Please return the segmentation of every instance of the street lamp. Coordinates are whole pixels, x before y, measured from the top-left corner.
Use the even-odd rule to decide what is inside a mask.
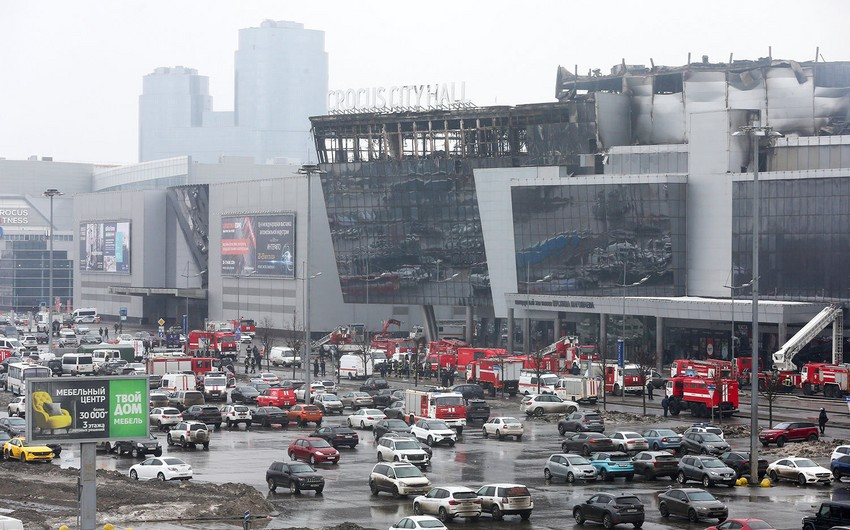
[[[185,273],[180,275],[186,279],[186,290],[187,290],[185,298],[186,307],[185,320],[183,324],[183,333],[188,335],[189,319],[189,298],[188,294],[189,282],[189,278],[193,278],[201,276],[207,272],[207,268],[195,274],[188,274],[189,262],[187,261]],[[188,352],[188,336],[186,343]]]
[[[724,287],[730,289],[731,307],[731,333],[730,356],[731,363],[734,363],[735,357],[734,343],[735,335],[735,290],[744,289],[752,285],[753,281],[751,280],[750,282],[737,286],[724,285]]]
[[[310,254],[310,250],[312,242],[311,223],[311,184],[313,175],[323,173],[317,164],[304,164],[298,169],[298,173],[306,175],[307,187],[307,200],[306,209],[307,225],[306,244],[303,276],[305,282],[304,291],[304,297],[305,313],[304,317],[305,333],[305,357],[307,365],[305,380],[305,404],[310,404],[310,368],[309,364],[311,348],[310,339],[310,283],[311,277],[309,274]]]
[[[771,127],[761,126],[755,121],[752,125],[741,126],[731,136],[750,136],[752,140],[752,157],[751,161],[753,176],[752,211],[753,220],[752,227],[752,332],[751,409],[750,471],[752,477],[758,477],[758,388],[759,344],[758,285],[759,273],[760,198],[758,174],[759,152],[759,137],[773,137],[783,136]]]
[[[53,229],[54,224],[53,217],[54,211],[53,207],[54,201],[54,197],[64,195],[58,189],[50,188],[43,192],[43,196],[50,198],[49,239],[49,282],[48,317],[48,348],[51,352],[53,348],[53,288],[54,278],[53,255],[53,242],[54,238]]]

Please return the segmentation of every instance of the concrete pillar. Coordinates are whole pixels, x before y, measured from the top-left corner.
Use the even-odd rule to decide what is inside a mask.
[[[781,348],[784,343],[786,342],[787,338],[787,323],[781,321],[778,325],[778,335],[777,339],[778,339],[777,349]]]
[[[663,328],[664,320],[661,316],[656,317],[656,343],[655,347],[657,356],[657,368],[660,373],[662,371],[663,359],[664,355],[663,332]]]
[[[473,344],[473,333],[474,329],[473,316],[473,306],[466,306],[465,323],[465,341],[469,344]]]
[[[526,316],[523,320],[523,354],[527,355],[531,353],[531,320],[529,316]]]
[[[600,354],[603,358],[608,359],[607,336],[607,314],[601,313],[599,316],[600,321],[599,328],[599,346]]]
[[[515,327],[514,309],[509,307],[507,315],[507,336],[506,349],[508,354],[512,354],[514,351],[514,325]]]
[[[557,311],[554,321],[554,340],[556,341],[562,337],[563,333],[561,326],[561,313]]]
[[[96,530],[96,443],[80,443],[80,470],[79,474],[80,486],[80,528],[83,530]]]

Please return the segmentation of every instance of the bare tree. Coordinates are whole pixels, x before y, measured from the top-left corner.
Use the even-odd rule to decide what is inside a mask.
[[[657,360],[657,355],[655,351],[641,349],[631,355],[631,361],[636,367],[641,385],[643,390],[641,393],[643,400],[642,407],[643,415],[646,415],[646,395],[647,383],[654,367],[656,366]]]
[[[304,343],[305,331],[302,324],[298,319],[297,310],[293,310],[291,322],[284,321],[283,332],[283,339],[285,346],[292,349],[294,353],[294,358],[298,359]],[[296,379],[296,366],[300,367],[301,362],[295,361],[292,364],[292,378]]]
[[[772,414],[774,402],[778,399],[780,395],[787,393],[785,381],[781,375],[776,371],[764,372],[764,379],[760,379],[756,374],[754,378],[757,382],[759,394],[765,398],[768,402],[769,414],[769,425],[773,424]]]
[[[270,352],[275,340],[273,333],[275,329],[275,323],[268,317],[263,317],[259,322],[255,334],[255,338],[259,337],[261,342],[263,345],[263,354],[266,360],[267,367],[267,371],[270,370]]]

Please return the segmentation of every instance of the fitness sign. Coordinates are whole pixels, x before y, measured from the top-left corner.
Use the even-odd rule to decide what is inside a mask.
[[[33,378],[27,381],[27,440],[32,443],[96,442],[114,440],[146,439],[149,435],[149,383],[147,377],[123,377],[110,377]]]

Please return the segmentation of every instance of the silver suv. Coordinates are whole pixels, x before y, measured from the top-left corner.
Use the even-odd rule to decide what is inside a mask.
[[[686,455],[681,458],[678,468],[677,480],[683,487],[689,480],[700,482],[705,488],[719,484],[723,484],[733,488],[737,478],[736,472],[717,458],[712,456],[696,456]]]
[[[203,446],[204,450],[208,450],[210,437],[208,428],[205,423],[198,421],[182,421],[170,429],[167,435],[167,442],[169,446],[177,444],[181,445],[184,449],[189,447],[190,445],[195,447],[199,444]]]
[[[531,515],[534,505],[531,494],[525,485],[516,484],[497,483],[482,486],[477,492],[482,504],[482,513],[490,513],[494,521],[501,521],[505,515],[519,515],[523,521],[527,521]]]
[[[390,493],[396,498],[403,495],[419,495],[427,493],[431,488],[430,480],[425,476],[419,468],[407,462],[395,462],[391,463],[379,463],[375,465],[370,475],[369,484],[372,494],[377,495],[381,490]]]

